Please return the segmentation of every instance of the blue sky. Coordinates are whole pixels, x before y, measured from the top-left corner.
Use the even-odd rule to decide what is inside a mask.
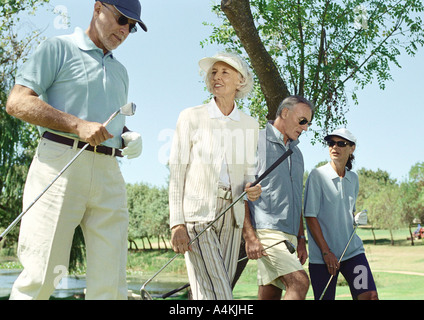
[[[137,115],[128,119],[127,126],[143,135],[143,153],[139,158],[130,160],[125,159],[120,162],[125,180],[129,183],[147,183],[158,186],[166,186],[168,174],[166,163],[173,132],[179,113],[185,108],[201,104],[208,96],[199,72],[198,60],[204,57],[213,55],[224,48],[216,46],[201,47],[199,43],[210,35],[212,28],[204,26],[203,22],[219,22],[210,10],[213,0],[185,0],[181,1],[161,0],[143,0],[142,5],[142,19],[149,28],[147,33],[140,30],[135,34],[129,36],[125,43],[115,51],[115,56],[127,67],[130,79],[129,100],[137,104]],[[414,57],[410,57],[405,54],[399,59],[402,69],[392,66],[391,71],[394,81],[387,83],[385,91],[380,90],[375,83],[358,92],[359,106],[351,104],[346,116],[348,123],[347,127],[358,139],[355,155],[354,170],[363,167],[374,170],[380,169],[389,172],[390,176],[401,181],[406,179],[411,166],[424,160],[423,124],[421,124],[424,113],[424,90],[422,76],[424,69],[424,49],[420,48],[419,53]],[[76,26],[86,29],[91,18],[94,1],[51,0],[49,7],[65,11],[70,18],[69,27],[64,25],[60,15],[49,12],[45,9],[39,9],[34,17],[22,18],[20,27],[17,31],[23,33],[30,28],[44,29],[43,36],[48,37],[56,35],[72,33]],[[305,162],[305,170],[309,171],[320,161],[329,160],[327,148],[319,144],[311,145],[312,133],[306,133],[300,137],[300,147],[303,153]]]

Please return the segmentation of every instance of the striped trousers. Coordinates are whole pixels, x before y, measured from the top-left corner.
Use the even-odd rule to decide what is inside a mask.
[[[186,252],[185,258],[189,280],[194,300],[233,300],[232,283],[236,270],[240,247],[242,229],[236,227],[233,210],[234,209],[230,209],[192,244],[192,251]],[[188,233],[191,239],[207,227],[208,222],[186,222]],[[216,216],[218,215],[231,204],[231,200],[226,200],[221,198],[217,198],[217,203]]]

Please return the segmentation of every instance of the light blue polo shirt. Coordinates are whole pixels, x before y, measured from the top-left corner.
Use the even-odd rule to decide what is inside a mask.
[[[42,43],[18,71],[15,83],[28,87],[37,93],[42,99],[55,108],[85,120],[102,123],[106,121],[111,114],[127,103],[129,81],[127,72],[124,66],[114,58],[110,51],[105,56],[102,50],[96,46],[81,28],[76,28],[73,34],[50,38]],[[119,115],[106,127],[108,131],[115,136],[102,144],[112,147],[121,148],[121,136],[125,121],[125,116]],[[39,130],[41,134],[47,129],[40,127]],[[66,133],[65,135],[77,137],[71,134]]]
[[[314,169],[310,173],[305,186],[304,201],[304,216],[317,218],[328,246],[338,259],[341,255],[352,233],[354,221],[353,213],[356,209],[355,205],[359,189],[359,185],[358,176],[354,172],[346,170],[346,175],[341,179],[329,163],[325,165]],[[308,237],[309,255],[310,263],[314,263],[323,264],[324,262],[321,251],[314,240],[308,227]],[[342,260],[346,260],[364,252],[362,240],[355,234]]]

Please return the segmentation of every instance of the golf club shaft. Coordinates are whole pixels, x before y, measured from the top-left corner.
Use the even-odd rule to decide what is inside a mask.
[[[282,162],[290,156],[294,152],[290,149],[289,149],[278,159],[260,176],[252,183],[250,187],[256,186],[263,179]],[[234,201],[223,211],[211,222],[199,233],[189,242],[188,247],[196,240],[209,228],[218,220],[230,209],[241,199],[246,195],[246,191],[245,191]],[[178,253],[169,261],[157,272],[149,279],[144,283],[140,290],[140,291],[145,290],[145,286],[152,280],[168,265],[178,256]]]
[[[293,254],[295,250],[294,247],[289,241],[285,240],[281,240],[263,249],[263,251],[265,251],[283,242],[286,244],[287,248],[291,254]],[[182,290],[190,286],[190,284],[188,283],[184,285],[169,292],[162,295],[162,298],[165,299],[173,294]],[[244,256],[246,257],[241,258],[237,261],[238,263],[248,259],[248,256]]]
[[[355,225],[349,240],[342,253],[338,261],[339,265],[341,261],[344,256],[345,252],[346,252],[348,247],[350,244],[351,240],[352,240],[355,233],[358,225],[356,223]],[[335,275],[331,275],[329,280],[326,285],[319,299],[320,300],[322,300],[332,280],[334,276]]]
[[[0,241],[15,227],[30,208],[40,199],[57,180],[81,154],[89,145],[89,143],[86,143],[80,150],[70,161],[58,174],[50,183],[35,199],[25,210],[21,212],[15,220],[4,230],[0,236]],[[103,123],[104,128],[105,127],[119,114],[120,110],[118,110],[111,115],[106,122]]]

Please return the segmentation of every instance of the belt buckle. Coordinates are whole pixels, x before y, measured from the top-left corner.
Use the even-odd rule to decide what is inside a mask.
[[[95,145],[93,151],[95,153],[97,153],[97,145]]]

